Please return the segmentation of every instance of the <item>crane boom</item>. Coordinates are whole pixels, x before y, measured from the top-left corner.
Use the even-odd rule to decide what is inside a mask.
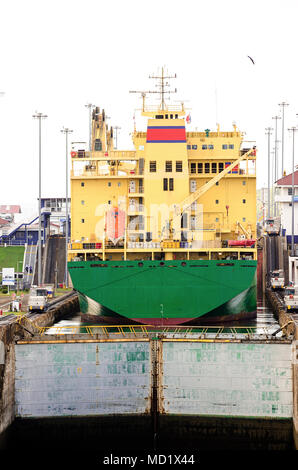
[[[218,174],[213,177],[210,181],[185,198],[183,201],[176,205],[174,219],[169,222],[173,223],[176,218],[181,217],[182,213],[186,211],[190,206],[193,203],[204,194],[219,181],[225,176],[242,161],[246,159],[250,156],[255,156],[255,149],[250,149],[242,155]]]

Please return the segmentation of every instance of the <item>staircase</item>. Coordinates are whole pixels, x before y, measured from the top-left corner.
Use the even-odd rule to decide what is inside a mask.
[[[65,237],[59,236],[50,236],[47,241],[44,252],[43,271],[42,279],[42,283],[47,284],[54,284],[56,285],[65,283]]]
[[[37,254],[37,246],[35,245],[27,245],[25,252],[23,264],[23,271],[24,275],[23,280],[24,286],[30,288],[33,282],[34,277],[35,273],[35,269]]]

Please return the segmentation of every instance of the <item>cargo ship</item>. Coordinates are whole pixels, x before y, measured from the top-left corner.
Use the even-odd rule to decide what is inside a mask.
[[[71,236],[68,252],[68,267],[73,287],[79,294],[82,319],[97,323],[162,325],[205,324],[256,317],[256,278],[257,266],[256,229],[256,147],[244,141],[244,135],[233,122],[230,131],[222,131],[218,123],[215,130],[189,130],[191,117],[183,102],[172,105],[167,96],[170,76],[162,69],[156,79],[160,98],[157,105],[148,104],[150,91],[141,92],[142,101],[141,114],[146,120],[145,130],[137,130],[134,122],[132,137],[134,150],[117,150],[115,143],[115,130],[107,124],[106,112],[95,106],[90,115],[90,148],[84,148],[81,144],[73,145],[71,152]]]

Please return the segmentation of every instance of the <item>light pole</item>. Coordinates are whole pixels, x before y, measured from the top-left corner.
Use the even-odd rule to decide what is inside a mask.
[[[285,106],[288,106],[288,103],[284,102],[278,104],[282,107],[282,178],[284,175],[284,110]]]
[[[272,190],[271,194],[272,198],[272,202],[271,206],[272,210],[272,218],[274,215],[274,184],[275,178],[274,180],[275,162],[275,149],[274,146],[271,152],[270,152],[272,156]]]
[[[278,117],[280,116],[275,116],[271,118],[275,120],[275,166],[274,181],[276,182],[278,178],[278,150],[277,131],[277,120],[282,118]],[[275,193],[275,189],[273,186],[274,200],[274,216],[276,216],[276,210]]]
[[[277,120],[282,118],[278,117],[280,116],[275,116],[271,118],[275,120],[275,181],[277,180],[278,176],[278,164],[277,157],[278,159],[277,152],[278,149],[277,144]]]
[[[38,247],[38,285],[41,285],[41,265],[42,267],[41,260],[41,207],[41,120],[47,118],[47,115],[45,115],[41,113],[36,112],[32,117],[39,120],[39,226]]]
[[[20,275],[19,270],[19,264],[22,263],[23,263],[23,261],[19,261],[21,260],[17,261],[17,294],[18,296],[19,286],[19,273]]]
[[[288,129],[292,134],[292,182],[292,227],[291,246],[291,256],[294,257],[294,162],[295,142],[295,133],[298,129],[294,126]]]
[[[68,128],[64,128],[60,131],[65,134],[66,140],[66,154],[65,158],[66,162],[66,215],[65,236],[65,285],[67,289],[68,287],[68,271],[67,267],[68,255],[68,234],[69,223],[68,202],[68,134],[72,133],[73,131]]]
[[[270,139],[271,131],[274,129],[271,127],[269,127],[265,129],[266,131],[266,135],[268,135],[268,183],[267,196],[268,202],[267,200],[268,205],[267,214],[267,218],[270,218]]]

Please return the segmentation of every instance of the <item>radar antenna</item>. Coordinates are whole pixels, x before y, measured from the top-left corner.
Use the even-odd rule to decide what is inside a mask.
[[[165,110],[165,94],[176,93],[178,89],[172,90],[165,90],[165,87],[169,87],[169,83],[164,81],[173,78],[177,78],[176,74],[172,76],[164,74],[164,67],[162,67],[161,76],[150,75],[149,78],[151,78],[159,80],[157,87],[159,87],[159,90],[135,91],[130,91],[130,93],[140,93],[143,99],[143,111],[145,111],[145,100],[146,94],[159,94],[161,99],[161,110]]]

